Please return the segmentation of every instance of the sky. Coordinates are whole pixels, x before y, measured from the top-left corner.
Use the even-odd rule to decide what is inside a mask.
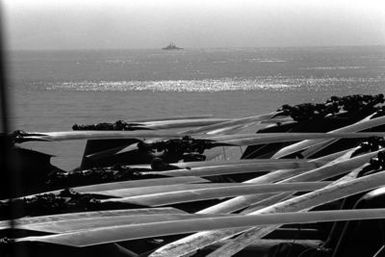
[[[7,44],[10,49],[31,49],[35,50],[52,49],[103,49],[160,48],[172,41],[179,46],[187,48],[257,47],[364,45],[385,45],[385,0],[215,0],[16,0],[3,0],[3,7]]]

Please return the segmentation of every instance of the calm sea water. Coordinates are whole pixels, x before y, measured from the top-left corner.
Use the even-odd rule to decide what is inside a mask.
[[[165,117],[185,115],[210,114],[220,117],[238,117],[273,111],[285,103],[292,104],[325,100],[332,95],[385,93],[385,47],[333,47],[331,48],[275,48],[221,49],[189,49],[181,51],[141,50],[65,51],[26,51],[12,52],[9,56],[10,64],[12,115],[13,128],[29,131],[47,131],[70,130],[74,123],[82,124],[157,117]],[[53,162],[64,168],[73,168],[78,164],[83,143],[75,142],[55,144],[33,144],[34,148],[59,155]]]

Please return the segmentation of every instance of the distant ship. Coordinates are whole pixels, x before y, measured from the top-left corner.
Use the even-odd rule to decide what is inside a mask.
[[[164,50],[182,50],[183,48],[178,47],[174,44],[176,43],[170,42],[171,43],[167,46],[161,49]]]

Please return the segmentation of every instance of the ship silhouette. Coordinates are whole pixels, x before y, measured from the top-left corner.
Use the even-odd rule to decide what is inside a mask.
[[[181,50],[184,48],[177,47],[175,43],[171,42],[170,43],[170,44],[163,48],[161,49],[164,50]]]

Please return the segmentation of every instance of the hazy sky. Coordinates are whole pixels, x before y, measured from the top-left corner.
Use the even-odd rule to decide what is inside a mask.
[[[3,0],[8,42],[9,47],[15,49],[74,49],[123,48],[160,48],[172,41],[183,47],[203,48],[208,47],[250,47],[273,46],[318,46],[341,45],[385,45],[385,0],[379,0],[224,0],[60,0]]]

